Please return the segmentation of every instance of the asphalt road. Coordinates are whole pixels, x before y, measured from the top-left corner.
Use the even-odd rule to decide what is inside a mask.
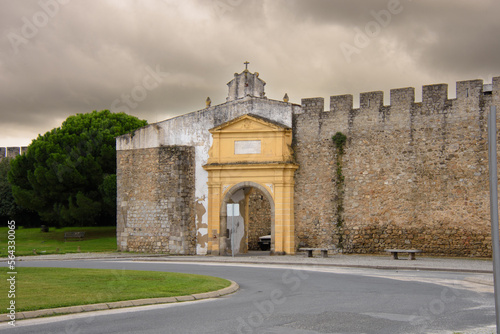
[[[472,274],[414,271],[396,271],[364,269],[319,268],[317,272],[308,267],[271,267],[170,263],[156,262],[152,263],[142,262],[81,260],[77,261],[39,261],[19,262],[18,266],[101,268],[117,269],[117,280],[121,272],[126,269],[167,271],[210,275],[231,279],[240,284],[240,290],[234,294],[220,298],[202,301],[150,306],[110,311],[19,321],[14,328],[5,324],[0,325],[0,332],[17,333],[149,333],[252,333],[281,334],[346,333],[452,333],[495,324],[494,299],[491,287],[465,282],[464,278]]]

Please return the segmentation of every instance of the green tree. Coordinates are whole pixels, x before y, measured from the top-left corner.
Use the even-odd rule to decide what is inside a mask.
[[[10,169],[10,158],[3,158],[0,162],[0,220],[5,221],[8,219],[13,219],[12,216],[17,206],[12,195],[12,191],[11,186],[8,182],[7,175]]]
[[[45,222],[58,226],[86,226],[114,224],[116,213],[116,160],[115,137],[132,131],[147,124],[147,121],[122,113],[112,113],[106,110],[67,117],[61,126],[41,135],[29,145],[27,152],[12,161],[9,175],[13,196],[19,205],[35,210]]]
[[[27,227],[39,226],[41,221],[37,213],[20,206],[16,203],[12,194],[12,187],[8,180],[8,173],[10,170],[10,166],[11,158],[3,158],[0,162],[0,217],[1,221],[0,225],[5,226],[9,220],[14,220],[17,222],[17,226],[21,225]]]

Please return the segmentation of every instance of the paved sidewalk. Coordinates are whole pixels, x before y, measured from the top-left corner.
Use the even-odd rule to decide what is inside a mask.
[[[291,265],[330,266],[337,267],[366,268],[396,270],[421,270],[463,272],[492,274],[493,270],[492,259],[456,258],[428,257],[421,257],[417,255],[417,259],[412,261],[405,259],[394,260],[388,255],[332,255],[327,258],[316,257],[308,258],[303,254],[279,256],[269,256],[267,252],[249,252],[248,254],[240,255],[234,257],[228,256],[180,256],[154,255],[135,253],[74,253],[58,255],[20,256],[17,261],[60,260],[120,260],[153,261],[189,262],[198,263],[231,263]]]

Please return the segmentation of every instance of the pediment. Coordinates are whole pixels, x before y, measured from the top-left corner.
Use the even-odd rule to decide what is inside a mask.
[[[220,125],[209,130],[211,133],[220,132],[259,132],[278,131],[282,131],[290,128],[289,127],[274,121],[268,119],[263,117],[252,114],[246,114],[244,115],[224,123]]]

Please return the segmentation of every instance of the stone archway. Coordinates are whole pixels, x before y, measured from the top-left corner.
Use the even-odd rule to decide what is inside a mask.
[[[266,188],[259,184],[251,181],[244,181],[246,182],[241,182],[231,187],[226,193],[222,200],[220,211],[220,227],[221,235],[219,241],[219,255],[227,255],[229,246],[228,237],[228,229],[227,206],[231,199],[234,194],[243,189],[254,188],[258,189],[266,198],[268,202],[269,201],[271,209],[271,248],[270,250],[271,254],[275,254],[274,240],[275,206],[273,197]],[[247,218],[245,223],[248,224]],[[249,228],[245,225],[245,229]],[[248,201],[248,198],[245,200]]]
[[[209,130],[212,135],[213,141],[207,163],[203,167],[208,173],[208,227],[209,237],[207,254],[216,255],[226,255],[228,238],[226,205],[237,191],[246,187],[254,187],[263,193],[272,205],[272,254],[295,254],[295,234],[293,206],[294,188],[294,173],[298,166],[294,161],[291,148],[292,130],[285,126],[259,116],[247,114],[225,123]]]

